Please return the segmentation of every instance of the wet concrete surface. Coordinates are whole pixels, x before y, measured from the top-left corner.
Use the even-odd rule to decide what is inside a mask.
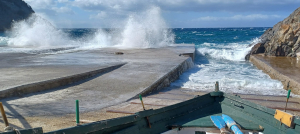
[[[262,70],[266,73],[273,79],[279,80],[283,84],[283,88],[287,90],[287,89],[291,89],[292,93],[299,95],[300,95],[300,59],[295,57],[270,57],[259,54],[255,55],[251,55],[250,57],[250,61],[258,68]]]
[[[3,102],[9,118],[20,118],[28,116],[62,116],[70,113],[74,113],[74,108],[75,100],[80,100],[80,112],[87,112],[104,108],[127,100],[139,93],[176,67],[188,59],[188,57],[178,55],[183,52],[194,53],[194,46],[184,48],[177,48],[173,47],[169,48],[151,49],[134,49],[120,50],[113,48],[108,48],[104,49],[51,55],[29,54],[7,54],[6,58],[10,58],[11,60],[8,59],[0,61],[0,72],[2,76],[0,83],[2,90],[9,87],[30,83],[38,81],[46,80],[69,75],[122,63],[127,63],[121,67],[106,73],[103,73],[89,79],[66,86],[39,92],[0,100]],[[123,51],[124,55],[116,55],[115,52]]]
[[[300,82],[300,58],[290,57],[270,57],[258,55],[256,57],[260,60],[264,62],[272,67],[276,70],[285,75],[299,82]]]

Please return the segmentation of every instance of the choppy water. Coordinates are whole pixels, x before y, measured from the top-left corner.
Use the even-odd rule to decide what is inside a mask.
[[[271,79],[268,75],[259,70],[248,61],[245,61],[244,57],[251,48],[248,45],[259,41],[258,37],[262,35],[267,28],[205,28],[201,29],[173,29],[176,36],[175,41],[177,43],[194,43],[196,46],[196,50],[195,67],[182,75],[179,80],[172,84],[172,86],[204,91],[210,91],[214,90],[214,83],[219,80],[221,90],[227,92],[255,94],[272,94],[270,95],[286,94],[286,90],[283,89],[283,86],[280,81]]]

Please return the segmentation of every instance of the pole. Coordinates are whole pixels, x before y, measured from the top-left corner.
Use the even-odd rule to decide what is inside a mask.
[[[144,106],[143,99],[142,101],[142,96],[140,94],[139,97],[141,101],[144,111],[146,110]],[[148,117],[146,117],[148,124],[149,128],[151,128],[151,125]]]
[[[76,124],[79,125],[79,100],[76,100]]]
[[[286,103],[284,111],[286,112],[287,105],[290,95],[291,90],[288,90],[287,99],[286,98]]]
[[[10,125],[9,124],[4,110],[2,102],[0,102],[0,109],[3,119],[4,122],[6,127]]]
[[[139,97],[141,101],[143,108],[144,111],[145,109],[144,104],[142,98],[142,96],[140,94]]]
[[[219,83],[220,82],[216,81],[215,86],[215,92],[218,92],[219,90]]]

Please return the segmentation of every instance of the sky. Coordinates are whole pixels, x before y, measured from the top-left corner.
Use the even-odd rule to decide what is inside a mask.
[[[147,11],[150,7],[159,7],[162,16],[170,28],[208,28],[231,27],[271,27],[288,16],[300,6],[300,0],[23,0],[30,5],[37,14],[48,20],[57,27],[62,28],[109,28],[120,27],[121,22],[126,21],[130,15]]]

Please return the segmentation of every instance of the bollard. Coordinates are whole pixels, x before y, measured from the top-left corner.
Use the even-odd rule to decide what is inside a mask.
[[[215,92],[219,92],[219,83],[220,82],[216,81],[215,86]]]
[[[76,124],[79,125],[79,102],[80,101],[76,100]]]

